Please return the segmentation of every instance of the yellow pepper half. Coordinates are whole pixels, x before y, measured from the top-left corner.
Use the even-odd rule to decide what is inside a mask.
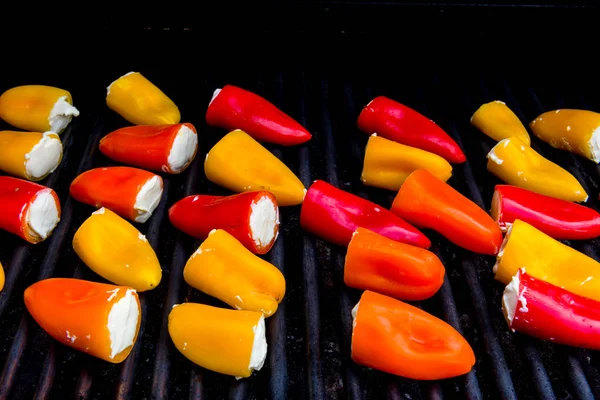
[[[55,170],[62,160],[63,150],[62,142],[57,134],[52,132],[41,133],[37,132],[5,131],[0,131],[0,170],[15,176],[33,181],[38,181],[44,178]]]
[[[495,140],[498,141],[511,137],[516,137],[526,144],[530,145],[530,137],[525,127],[520,120],[504,102],[497,100],[482,105],[471,117],[471,123],[486,135]]]
[[[286,165],[246,133],[240,130],[234,130],[223,137],[208,153],[204,165],[205,174],[210,181],[238,193],[243,192],[266,190],[274,194],[280,206],[298,205],[302,203],[306,190],[301,182]]]
[[[266,317],[273,315],[276,311],[285,294],[285,279],[283,275],[276,267],[252,253],[230,234],[223,230],[212,230],[208,237],[188,260],[183,273],[185,281],[191,286],[201,291],[219,299],[239,310],[261,311]]]
[[[5,275],[3,267],[1,261],[0,263],[0,292],[1,292],[4,286],[5,282]]]
[[[137,125],[159,125],[176,124],[180,122],[180,113],[178,108],[172,100],[168,97],[156,86],[138,72],[131,72],[116,80],[108,86],[106,101],[109,108],[117,113],[131,123]]]
[[[543,157],[533,149],[516,137],[511,137],[500,141],[488,154],[487,170],[507,183],[549,196],[569,201],[582,202],[586,201],[588,196],[584,189],[574,176],[556,164]]]
[[[361,180],[366,185],[397,191],[411,173],[418,169],[425,169],[445,182],[452,176],[452,167],[445,159],[433,153],[392,141],[373,134],[369,139],[366,148]]]
[[[9,89],[0,96],[0,118],[13,126],[24,130],[40,132],[51,131],[59,134],[66,128],[73,118],[78,116],[79,112],[73,105],[71,94],[65,90],[54,87],[39,85],[26,85]]]
[[[99,275],[115,284],[134,288],[137,292],[141,292],[156,288],[161,280],[162,272],[160,264],[154,251],[145,236],[140,233],[134,226],[127,221],[108,209],[102,208],[93,213],[81,226],[77,231],[73,239],[73,248],[86,265]]]
[[[539,138],[556,148],[569,151],[589,159],[596,163],[600,163],[600,113],[585,110],[565,109],[560,109],[543,113],[530,123],[530,127],[533,133]]]
[[[260,370],[264,364],[267,352],[264,317],[259,312],[224,309],[196,303],[185,303],[173,306],[168,319],[168,330],[175,347],[188,359],[200,366],[216,372],[241,378],[250,376],[254,370]]]
[[[514,224],[508,229],[494,268],[495,279],[507,285],[520,268],[524,268],[527,274],[580,295],[600,302],[600,263],[580,252],[554,239],[528,224],[520,220],[515,220]]]

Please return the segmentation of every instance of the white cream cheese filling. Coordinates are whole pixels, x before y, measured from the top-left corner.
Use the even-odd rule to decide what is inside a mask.
[[[107,96],[110,95],[110,90],[113,84],[119,80],[123,78],[132,74],[138,73],[133,71],[128,73],[127,73],[123,75],[111,83],[107,88]]]
[[[214,91],[211,99],[208,106],[209,108],[210,106],[215,99],[220,93],[222,89],[220,88],[219,88]]]
[[[275,230],[279,223],[279,209],[268,196],[263,196],[258,201],[251,204],[251,211],[249,224],[252,238],[256,245],[263,247],[268,246],[273,240],[275,236]]]
[[[266,331],[265,326],[264,316],[261,316],[257,324],[252,328],[254,333],[254,337],[252,349],[250,357],[249,367],[250,371],[259,370],[262,368],[266,359],[267,351]]]
[[[168,158],[168,165],[171,172],[176,173],[181,172],[191,161],[196,153],[198,140],[195,132],[183,124],[177,134],[173,142]]]
[[[30,232],[43,240],[49,236],[60,220],[58,208],[54,197],[51,192],[51,189],[44,189],[38,192],[28,209],[26,219]]]
[[[512,278],[511,282],[507,285],[503,293],[502,300],[502,305],[503,313],[509,327],[511,327],[515,314],[519,297],[519,293],[520,281],[517,273]]]
[[[144,223],[148,220],[159,203],[163,192],[163,183],[161,178],[155,175],[145,183],[137,195],[135,205],[134,203],[134,208],[138,214],[135,219],[136,222]]]
[[[48,118],[50,126],[50,130],[59,134],[66,128],[71,121],[73,117],[77,117],[80,114],[77,108],[70,104],[66,100],[68,96],[62,96],[57,100],[52,109]]]
[[[140,311],[138,303],[134,295],[135,289],[127,289],[126,294],[114,304],[108,316],[107,327],[110,335],[111,351],[111,359],[133,344],[137,331],[138,320]]]
[[[25,155],[25,166],[27,175],[33,179],[40,179],[53,172],[58,166],[61,160],[63,152],[62,142],[56,137],[55,137],[53,132],[45,132],[43,135],[41,140],[32,148],[30,152]]]
[[[600,127],[597,127],[593,132],[591,137],[588,143],[590,150],[592,162],[593,160],[596,164],[600,163]]]
[[[496,274],[500,263],[504,253],[505,248],[507,245],[511,235],[513,227],[513,224],[507,224],[506,230],[506,234],[504,238],[496,258],[496,262],[493,267],[493,271],[495,275]]]

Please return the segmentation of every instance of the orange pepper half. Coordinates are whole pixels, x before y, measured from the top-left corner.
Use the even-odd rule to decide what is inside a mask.
[[[354,320],[351,349],[353,360],[359,364],[410,379],[427,380],[434,380],[454,377],[468,373],[475,363],[475,357],[472,349],[466,340],[449,324],[420,309],[392,298],[366,290],[352,312]]]
[[[437,292],[443,283],[445,272],[444,266],[436,255],[429,251],[418,247],[394,241],[374,232],[364,228],[358,228],[354,233],[348,247],[344,269],[344,282],[350,287],[370,290],[404,300],[423,300],[432,296]]]

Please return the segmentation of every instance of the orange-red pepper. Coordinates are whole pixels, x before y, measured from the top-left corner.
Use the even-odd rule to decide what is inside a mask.
[[[351,347],[352,359],[359,364],[410,379],[433,380],[454,377],[468,373],[475,363],[474,353],[467,341],[449,324],[420,309],[392,298],[370,291],[365,291],[359,302],[352,311],[354,320]]]
[[[347,285],[354,288],[370,290],[404,300],[423,300],[432,296],[437,292],[443,283],[445,271],[444,266],[436,255],[425,249],[398,242],[364,228],[359,227],[354,233],[348,247],[344,269],[344,280]]]

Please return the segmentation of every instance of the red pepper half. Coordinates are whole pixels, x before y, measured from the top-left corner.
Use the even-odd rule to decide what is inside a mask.
[[[192,161],[196,153],[198,140],[195,127],[189,123],[153,126],[148,125],[132,126],[121,128],[110,133],[101,139],[99,148],[102,153],[113,160],[146,169],[176,174],[186,169]]]
[[[600,349],[600,302],[580,296],[527,274],[524,269],[520,269],[505,289],[502,300],[502,305],[505,317],[509,327],[514,331],[525,333],[540,339],[567,345],[592,349],[596,350]]]
[[[49,237],[60,220],[61,210],[60,203],[56,193],[52,189],[33,182],[6,176],[0,176],[0,228],[21,237],[31,243],[38,243]]]
[[[244,131],[257,140],[288,146],[304,143],[311,139],[311,134],[301,125],[274,105],[262,97],[244,89],[230,85],[226,85],[221,89],[216,89],[214,93],[206,114],[206,120],[208,125],[220,127],[230,131],[240,129]]]
[[[425,235],[402,219],[386,209],[376,204],[337,188],[321,180],[316,180],[309,189],[302,205],[300,220],[302,228],[332,243],[342,246],[348,246],[354,232],[358,227],[362,227],[393,240],[428,249],[431,243]]]
[[[466,161],[466,157],[460,147],[447,133],[431,120],[414,110],[402,104],[383,96],[379,96],[366,105],[359,116],[357,124],[359,129],[368,134],[376,133],[381,136],[399,143],[425,150],[438,155],[453,163],[462,163]]]
[[[178,229],[198,239],[206,239],[212,229],[222,229],[232,235],[248,249],[256,254],[264,254],[269,251],[278,236],[279,226],[279,209],[275,196],[267,191],[256,191],[227,196],[194,195],[186,197],[174,204],[169,211],[169,217],[172,224]]]
[[[504,233],[517,219],[524,221],[550,236],[556,239],[577,240],[591,239],[600,236],[600,214],[593,209],[571,202],[536,193],[519,187],[508,185],[496,185],[492,203],[491,212],[492,216]]]

